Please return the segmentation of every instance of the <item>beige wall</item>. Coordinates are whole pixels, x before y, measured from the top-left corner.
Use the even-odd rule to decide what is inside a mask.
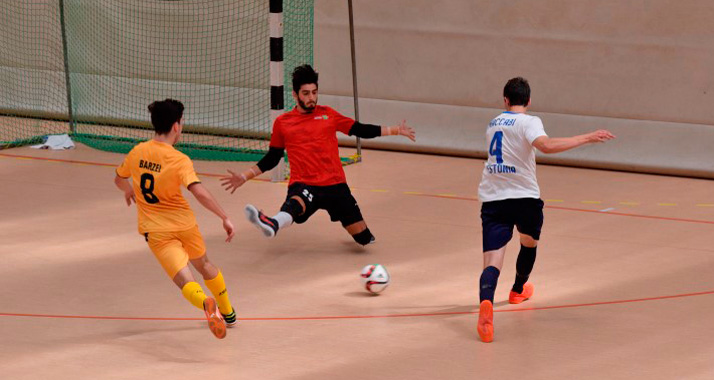
[[[578,0],[504,1],[463,0],[441,1],[404,0],[354,0],[360,95],[386,120],[366,120],[372,110],[362,107],[363,121],[390,123],[405,117],[412,120],[422,136],[434,136],[439,129],[439,139],[452,134],[455,140],[435,142],[429,137],[418,142],[425,147],[436,146],[436,150],[462,144],[467,136],[475,138],[473,154],[483,154],[482,129],[491,114],[502,106],[501,92],[506,79],[523,75],[532,83],[533,113],[591,116],[596,118],[543,118],[550,135],[563,135],[604,125],[616,130],[622,126],[632,138],[613,144],[619,148],[655,155],[649,148],[658,142],[677,145],[678,156],[690,154],[686,136],[679,136],[680,127],[692,124],[714,147],[714,14],[714,2],[707,0],[588,1]],[[315,31],[316,65],[321,74],[321,93],[338,96],[351,96],[349,39],[346,1],[316,0]],[[486,109],[492,112],[476,120],[456,120],[448,114],[453,106]],[[702,161],[714,162],[712,154],[700,151],[701,170],[714,172],[714,168]],[[672,165],[671,157],[659,157],[663,168]],[[603,153],[594,148],[590,161],[597,162]],[[637,156],[621,164],[637,167]],[[395,112],[391,114],[384,100],[390,100]],[[407,107],[408,103],[424,104],[429,107]],[[658,122],[633,124],[633,120]]]

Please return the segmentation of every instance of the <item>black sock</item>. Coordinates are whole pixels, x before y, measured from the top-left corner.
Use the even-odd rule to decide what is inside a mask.
[[[480,278],[480,301],[490,300],[493,304],[494,295],[496,287],[500,273],[500,270],[493,266],[489,266],[483,270],[482,274]]]
[[[517,259],[516,268],[517,272],[514,284],[512,290],[517,293],[523,293],[523,286],[528,280],[533,268],[536,257],[536,253],[537,247],[528,248],[522,245]]]

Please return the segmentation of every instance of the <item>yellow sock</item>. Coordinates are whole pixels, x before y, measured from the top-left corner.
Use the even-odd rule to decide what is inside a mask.
[[[206,285],[209,289],[218,302],[221,313],[225,315],[229,315],[233,310],[233,309],[228,297],[228,294],[223,276],[221,272],[219,271],[218,275],[214,278],[210,280],[204,280]]]
[[[207,298],[203,290],[199,284],[195,282],[187,282],[182,289],[183,296],[192,304],[203,311],[203,301]]]

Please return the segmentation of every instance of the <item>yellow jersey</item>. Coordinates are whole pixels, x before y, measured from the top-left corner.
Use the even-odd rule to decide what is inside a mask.
[[[183,196],[181,190],[181,186],[187,187],[192,184],[200,182],[189,157],[175,149],[172,145],[154,140],[150,140],[139,144],[130,151],[116,171],[117,175],[124,178],[131,178],[136,200],[138,215],[138,229],[141,234],[152,232],[179,232],[193,228],[197,222],[189,204]]]

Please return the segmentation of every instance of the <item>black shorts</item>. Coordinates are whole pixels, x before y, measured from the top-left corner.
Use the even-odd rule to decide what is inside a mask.
[[[344,227],[363,220],[362,214],[356,201],[346,183],[327,186],[311,186],[300,183],[294,183],[288,187],[288,191],[286,201],[295,196],[299,196],[305,203],[306,209],[303,214],[295,218],[294,222],[300,224],[308,220],[317,210],[322,209],[326,210],[330,216],[331,221],[335,222],[339,221]]]
[[[530,198],[524,198],[520,199],[509,199],[482,203],[481,215],[483,234],[483,251],[485,252],[499,249],[506,245],[511,239],[513,234],[513,228],[515,225],[520,233],[531,236],[534,240],[539,240],[544,218],[543,213],[544,202],[540,199]]]

